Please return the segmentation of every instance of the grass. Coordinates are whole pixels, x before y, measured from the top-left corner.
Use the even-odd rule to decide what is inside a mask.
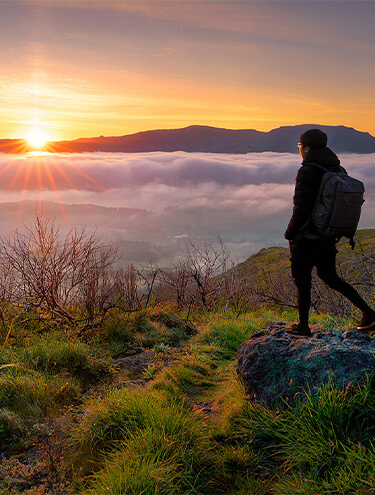
[[[172,345],[176,345],[191,338],[197,331],[194,325],[167,309],[156,308],[154,309],[132,314],[113,314],[107,321],[105,325],[98,334],[93,337],[102,344],[105,344],[113,356],[129,353],[134,345],[150,348],[162,344],[165,346]]]
[[[148,373],[149,387],[139,390],[109,390],[100,400],[95,396],[82,406],[83,415],[78,425],[71,430],[70,447],[75,454],[74,464],[81,468],[81,474],[94,473],[89,484],[81,487],[82,493],[195,493],[226,493],[234,487],[244,493],[251,486],[255,493],[267,493],[269,482],[261,479],[260,464],[261,456],[247,446],[225,445],[214,440],[219,435],[211,419],[191,410],[194,401],[207,399],[218,388],[228,383],[225,393],[217,397],[217,403],[235,402],[232,386],[235,382],[233,367],[237,346],[256,329],[247,321],[233,321],[231,317],[217,316],[204,329],[181,348],[177,364],[156,374]],[[154,349],[160,353],[172,353],[168,344],[157,344]],[[242,394],[238,380],[236,391],[242,403]]]
[[[20,354],[20,358],[25,367],[36,370],[56,374],[63,372],[68,373],[79,380],[83,386],[88,386],[95,383],[100,379],[108,377],[113,370],[113,365],[109,354],[104,349],[89,345],[72,336],[68,338],[60,332],[44,335],[29,347],[23,350]]]
[[[91,464],[101,469],[95,474],[93,487],[83,491],[83,493],[122,493],[194,493],[199,485],[199,492],[208,493],[213,489],[209,472],[215,466],[209,465],[210,469],[203,469],[209,461],[209,451],[213,448],[209,444],[204,422],[186,410],[182,402],[168,400],[161,394],[154,391],[144,390],[140,391],[117,391],[109,393],[100,405],[89,404],[86,409],[87,414],[82,422],[72,434],[71,442],[75,451],[80,453],[79,465],[83,466],[81,456],[86,459],[90,456]],[[103,458],[103,450],[112,452]]]
[[[77,402],[82,390],[78,382],[73,379],[68,380],[57,376],[49,377],[36,373],[13,374],[3,373],[0,377],[0,446],[27,442],[34,435],[39,423],[57,415],[66,407]]]
[[[29,336],[23,345],[16,337],[13,343],[3,347],[0,359],[0,364],[2,368],[0,372],[0,445],[27,445],[37,433],[38,425],[59,416],[65,408],[78,404],[84,391],[89,387],[110,379],[115,370],[114,363],[106,351],[82,342],[73,335],[69,336],[62,332],[53,331],[49,333]],[[13,328],[11,333],[17,335],[17,328]]]
[[[231,359],[236,356],[236,352],[240,344],[249,338],[252,333],[256,330],[256,326],[251,322],[245,320],[224,318],[217,315],[210,320],[209,326],[206,331],[199,337],[198,341],[209,344],[215,344],[219,347],[217,351],[222,359]]]
[[[290,323],[297,318],[294,311],[269,310],[263,309],[238,317],[230,312],[211,314],[193,327],[172,314],[159,310],[121,321],[116,331],[115,324],[92,337],[91,345],[79,338],[52,331],[29,339],[27,347],[18,342],[3,349],[2,363],[17,362],[20,366],[3,369],[0,378],[0,442],[11,439],[14,445],[27,435],[27,428],[35,422],[42,422],[49,418],[63,418],[67,452],[65,462],[75,468],[73,493],[89,495],[100,494],[218,494],[223,493],[261,495],[270,493],[280,495],[299,493],[356,494],[375,493],[375,395],[371,376],[361,384],[343,389],[327,386],[304,402],[291,406],[280,402],[279,407],[269,408],[252,403],[244,398],[244,389],[235,372],[237,346],[269,321],[282,320]],[[142,340],[155,352],[156,364],[149,365],[140,388],[130,388],[125,381],[110,383],[119,375],[111,358],[118,337],[121,346],[128,351]],[[337,326],[329,316],[312,314],[311,324],[327,328]],[[161,368],[159,360],[169,356],[173,365]],[[195,405],[209,403],[208,413],[202,413]],[[69,407],[68,414],[64,416],[64,407]],[[344,319],[347,328],[352,323]]]
[[[255,450],[263,453],[279,477],[274,489],[276,494],[295,493],[365,493],[369,487],[375,488],[375,454],[373,442],[375,430],[374,408],[375,404],[375,395],[372,389],[372,382],[369,378],[361,385],[346,389],[336,388],[330,385],[320,390],[320,394],[310,397],[307,403],[300,402],[294,409],[282,403],[278,409],[267,408],[247,402],[228,419],[228,428],[225,433],[225,441],[250,443]]]

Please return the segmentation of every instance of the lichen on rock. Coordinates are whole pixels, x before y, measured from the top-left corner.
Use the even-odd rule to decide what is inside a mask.
[[[243,381],[246,393],[250,399],[257,401],[275,405],[282,399],[291,402],[297,398],[316,392],[320,387],[329,383],[339,386],[346,386],[351,382],[359,381],[365,374],[375,371],[375,340],[363,333],[354,329],[346,331],[331,329],[312,329],[313,335],[309,338],[297,339],[285,333],[287,326],[285,322],[271,322],[267,327],[256,332],[246,341],[239,346],[237,353],[237,373]]]

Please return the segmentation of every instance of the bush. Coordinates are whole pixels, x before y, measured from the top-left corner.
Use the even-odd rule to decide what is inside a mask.
[[[0,445],[13,443],[18,437],[24,433],[24,424],[21,418],[17,414],[10,410],[4,408],[0,410]]]
[[[189,321],[183,319],[175,313],[162,310],[158,309],[160,310],[155,310],[151,313],[150,318],[152,321],[156,321],[162,324],[169,329],[174,329],[178,328],[185,335],[185,339],[196,334],[197,330],[195,326]]]
[[[110,315],[104,323],[100,338],[109,344],[109,348],[113,355],[117,355],[123,352],[127,352],[131,347],[134,342],[134,339],[129,322],[129,318],[121,314]]]
[[[193,335],[197,332],[195,326],[190,322],[184,320],[178,316],[162,309],[152,309],[154,310],[142,311],[127,317],[127,331],[131,336],[133,342],[148,348],[153,347],[157,344],[161,343],[173,345],[177,345],[181,342],[188,340]]]
[[[24,420],[34,420],[56,412],[60,408],[65,405],[70,405],[81,391],[78,385],[72,380],[68,380],[58,377],[48,378],[39,374],[17,375],[4,373],[0,378],[0,407],[12,411]]]
[[[20,353],[20,357],[25,366],[31,369],[56,374],[61,372],[68,373],[72,376],[80,380],[84,386],[90,385],[109,377],[112,371],[113,365],[110,355],[102,349],[98,349],[82,342],[73,336],[67,337],[57,332],[43,336],[29,348],[24,350]]]

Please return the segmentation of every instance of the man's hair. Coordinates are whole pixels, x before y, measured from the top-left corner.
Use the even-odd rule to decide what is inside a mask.
[[[301,134],[300,139],[300,143],[304,148],[309,147],[310,149],[314,149],[323,148],[327,146],[327,136],[324,132],[319,129],[310,129]]]

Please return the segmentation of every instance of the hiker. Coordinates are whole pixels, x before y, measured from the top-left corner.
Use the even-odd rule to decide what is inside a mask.
[[[337,156],[327,145],[327,135],[319,129],[310,129],[301,134],[298,145],[302,159],[302,165],[297,173],[293,204],[293,213],[284,235],[289,242],[291,254],[291,262],[292,276],[297,288],[297,298],[299,314],[299,322],[286,329],[287,333],[295,337],[308,337],[312,335],[309,326],[309,313],[311,297],[312,268],[316,267],[318,276],[330,287],[338,291],[362,311],[362,319],[357,326],[357,330],[367,331],[375,328],[375,313],[351,285],[339,277],[336,271],[337,237],[333,236],[323,236],[317,233],[310,219],[318,194],[322,177],[326,171],[330,170],[336,172],[340,172],[340,162]]]

